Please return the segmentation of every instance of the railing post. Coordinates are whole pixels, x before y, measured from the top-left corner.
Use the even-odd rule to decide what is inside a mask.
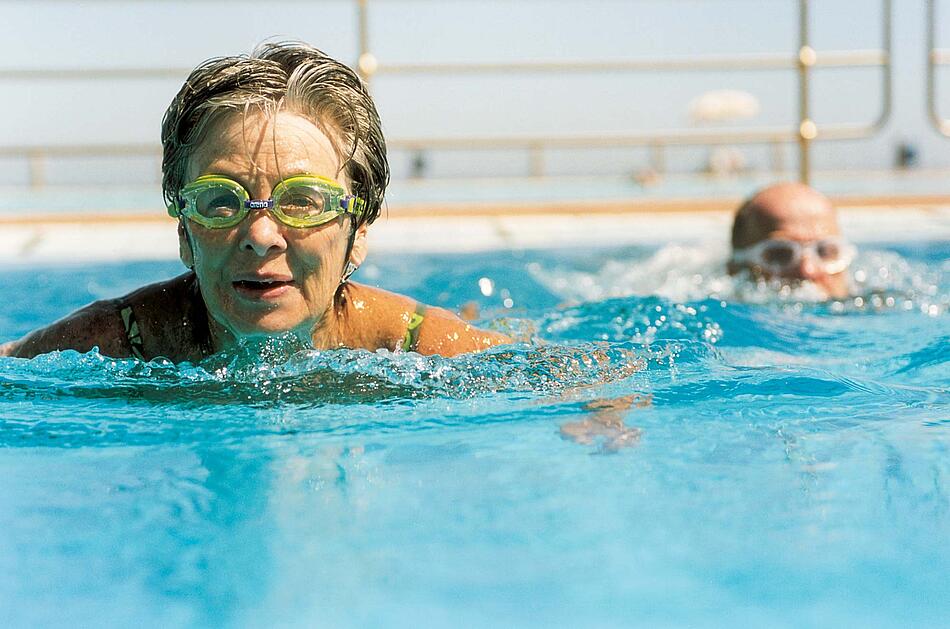
[[[887,123],[890,119],[893,106],[893,19],[892,0],[883,0],[882,9],[884,16],[882,27],[882,43],[885,56],[882,68],[882,106],[881,113],[877,121],[871,128],[873,133],[879,132]]]
[[[530,175],[533,177],[542,177],[544,174],[545,166],[544,162],[543,145],[535,143],[530,146],[529,151],[529,162]]]
[[[799,127],[798,131],[799,147],[799,178],[802,183],[809,184],[811,177],[811,168],[810,155],[811,141],[817,137],[817,127],[810,117],[809,98],[809,73],[816,60],[816,53],[810,45],[809,32],[809,0],[799,0],[799,41],[800,45],[797,64],[799,75]]]
[[[785,162],[785,143],[779,140],[773,140],[770,142],[771,168],[773,175],[779,177],[783,175],[786,169]]]
[[[937,69],[943,62],[939,50],[936,46],[936,0],[928,0],[927,5],[927,78],[926,85],[928,114],[937,131],[944,136],[950,137],[950,121],[941,117],[937,103],[936,90],[937,92],[936,79]]]
[[[357,23],[359,54],[357,64],[357,70],[364,82],[368,85],[372,77],[376,72],[378,68],[378,61],[369,49],[369,41],[368,8],[368,0],[356,0],[357,8]]]
[[[665,148],[663,144],[659,142],[653,142],[649,144],[649,160],[653,171],[659,175],[665,175],[667,166],[666,161]]]
[[[40,151],[33,151],[28,155],[29,181],[29,185],[31,189],[38,189],[44,187],[46,183],[45,172],[45,155]]]

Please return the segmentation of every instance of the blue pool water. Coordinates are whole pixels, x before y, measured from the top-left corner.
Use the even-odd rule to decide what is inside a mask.
[[[67,352],[26,360],[0,358],[0,626],[592,626],[939,626],[950,614],[950,325],[950,243],[865,245],[854,269],[859,298],[816,304],[805,289],[784,294],[735,282],[721,273],[722,253],[714,247],[513,252],[470,256],[383,256],[361,270],[362,279],[448,308],[474,300],[490,325],[519,334],[521,344],[454,359],[390,353],[297,351],[277,345],[213,357],[200,365],[145,364]],[[0,341],[8,340],[82,305],[179,272],[172,262],[1,270]],[[581,444],[568,433],[605,418],[631,439],[613,449],[609,429]]]

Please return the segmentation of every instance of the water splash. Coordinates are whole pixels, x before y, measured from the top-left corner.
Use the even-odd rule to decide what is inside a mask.
[[[850,300],[833,304],[832,312],[862,311],[879,312],[892,310],[917,311],[930,316],[939,316],[947,313],[950,305],[950,262],[945,260],[940,266],[930,266],[912,262],[893,252],[871,250],[862,253],[851,267],[851,272],[855,296]]]
[[[663,247],[647,258],[634,260],[609,258],[595,271],[581,271],[558,266],[548,268],[540,263],[528,264],[528,271],[537,281],[569,302],[587,302],[634,295],[643,296],[654,295],[673,301],[693,301],[707,298],[732,295],[734,291],[734,279],[724,272],[728,250],[713,244],[701,247],[673,245]]]
[[[657,342],[676,340],[713,345],[721,339],[722,330],[713,316],[727,306],[724,302],[709,300],[692,304],[673,303],[663,298],[625,297],[556,310],[541,318],[540,330],[560,340],[577,340],[595,338],[603,341],[628,342],[649,346]]]
[[[628,344],[580,343],[576,344],[514,345],[494,348],[486,352],[450,358],[402,352],[354,350],[299,350],[286,355],[287,346],[271,355],[240,352],[215,355],[196,365],[185,363],[177,365],[163,359],[145,363],[130,359],[112,359],[93,351],[83,354],[72,351],[53,352],[31,360],[0,358],[0,399],[10,402],[40,397],[48,398],[115,398],[187,407],[225,405],[270,406],[277,403],[311,406],[331,404],[381,403],[426,398],[463,399],[486,394],[520,392],[546,394],[570,388],[617,381],[645,369],[647,359],[639,354],[641,348]]]
[[[831,303],[829,313],[836,314],[859,311],[914,310],[933,316],[946,313],[950,307],[950,262],[945,261],[937,268],[909,260],[894,252],[869,249],[862,250],[849,270],[852,298],[828,302],[822,290],[808,281],[792,285],[776,280],[754,280],[741,276],[731,276],[725,271],[729,249],[719,242],[701,246],[666,245],[645,259],[608,259],[593,271],[578,270],[556,265],[546,266],[537,262],[528,265],[528,271],[534,279],[569,303],[581,303],[621,297],[655,295],[673,302],[693,302],[710,298],[730,302],[739,302],[773,306],[797,312]]]

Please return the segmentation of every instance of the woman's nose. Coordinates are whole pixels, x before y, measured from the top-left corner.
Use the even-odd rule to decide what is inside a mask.
[[[283,231],[283,227],[268,210],[254,210],[246,217],[244,229],[240,244],[242,250],[253,251],[257,256],[264,257],[273,252],[286,250],[287,244]]]

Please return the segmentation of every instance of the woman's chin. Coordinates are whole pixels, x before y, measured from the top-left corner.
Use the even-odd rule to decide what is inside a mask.
[[[227,326],[235,337],[239,339],[261,339],[288,335],[309,336],[307,332],[311,326],[298,320],[289,320],[283,317],[266,316],[252,319],[232,319]]]

